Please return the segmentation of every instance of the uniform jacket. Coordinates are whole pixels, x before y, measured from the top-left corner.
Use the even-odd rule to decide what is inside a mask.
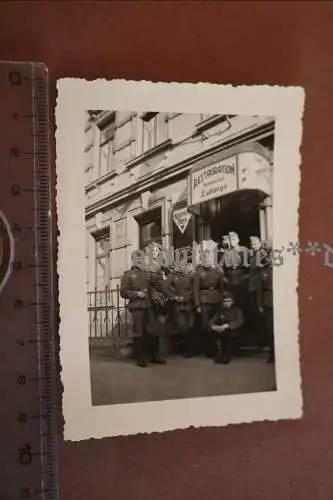
[[[212,318],[209,323],[210,326],[217,325],[221,326],[228,323],[230,330],[236,330],[242,327],[244,323],[244,319],[242,310],[238,306],[234,305],[229,309],[224,309],[222,305],[216,313]]]
[[[120,296],[129,300],[129,310],[138,309],[151,308],[151,279],[149,274],[143,270],[137,267],[132,267],[127,271],[125,272],[121,280],[120,287]],[[146,294],[146,298],[139,298],[136,293],[143,290]]]
[[[176,272],[169,275],[168,279],[169,285],[175,297],[182,297],[183,301],[181,302],[175,302],[175,308],[180,311],[181,310],[189,310],[193,309],[194,303],[193,304],[194,286],[194,279],[192,274],[179,272]]]
[[[162,308],[166,305],[167,299],[171,300],[173,299],[173,295],[172,291],[168,285],[167,280],[165,280],[161,266],[153,263],[149,266],[147,266],[146,271],[150,279],[152,303]]]
[[[248,256],[249,250],[245,247],[240,246],[236,249],[226,250],[222,258],[222,264],[224,268],[230,285],[233,286],[238,286],[243,284],[246,280],[248,276],[249,269]]]
[[[273,274],[272,269],[264,270],[269,274],[266,278],[261,274],[260,284],[258,288],[257,294],[258,302],[258,307],[269,308],[273,308]]]
[[[249,258],[249,291],[256,291],[260,285],[261,274],[262,268],[266,265],[267,261],[267,253],[262,247],[258,251],[252,252]]]
[[[221,302],[222,298],[222,294],[225,288],[224,278],[225,280],[224,272],[218,267],[205,267],[201,265],[198,266],[194,275],[194,299],[195,307],[200,307],[201,304],[215,304]]]

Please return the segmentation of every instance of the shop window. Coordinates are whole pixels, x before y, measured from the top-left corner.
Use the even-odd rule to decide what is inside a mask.
[[[98,290],[103,290],[107,287],[109,287],[110,279],[110,238],[109,231],[95,235],[95,245],[96,267],[96,274],[95,272],[96,280],[95,285]]]
[[[168,136],[168,132],[166,114],[162,113],[146,113],[142,118],[142,151],[143,153],[161,144],[167,140]]]
[[[99,176],[105,175],[112,169],[113,165],[113,159],[115,151],[115,124],[114,119],[110,122],[109,122],[101,128],[100,137],[99,165]]]

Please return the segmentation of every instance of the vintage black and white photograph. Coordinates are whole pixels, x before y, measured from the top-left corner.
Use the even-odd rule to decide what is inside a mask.
[[[216,425],[257,420],[300,417],[302,412],[299,366],[297,292],[298,256],[283,254],[284,247],[298,240],[299,152],[304,94],[301,88],[256,87],[234,87],[213,85],[161,84],[117,81],[113,82],[64,79],[58,82],[57,145],[60,305],[65,424],[68,438],[75,439],[167,430],[191,426]]]
[[[88,309],[92,403],[98,405],[266,391],[276,390],[274,355],[272,260],[272,189],[274,174],[275,117],[192,113],[99,111],[88,110],[85,128],[87,144],[85,149],[87,257],[87,305]]]

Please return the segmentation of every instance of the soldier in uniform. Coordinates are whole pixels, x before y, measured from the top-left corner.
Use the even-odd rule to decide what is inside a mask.
[[[250,301],[251,319],[251,327],[257,339],[258,347],[261,347],[262,341],[262,315],[259,313],[257,297],[257,291],[261,284],[261,272],[264,266],[266,266],[268,262],[268,254],[263,245],[259,237],[251,235],[250,240],[251,247],[249,261],[249,289],[248,287]]]
[[[170,283],[174,296],[174,316],[178,332],[184,335],[184,353],[185,357],[192,357],[195,353],[195,348],[196,348],[193,335],[194,315],[193,286],[193,274],[190,268],[183,264],[176,269],[174,273],[170,277]]]
[[[201,335],[202,345],[205,351],[207,357],[212,357],[214,352],[214,344],[211,331],[209,328],[209,321],[214,315],[222,299],[222,294],[225,289],[225,276],[223,271],[219,266],[213,267],[212,263],[212,255],[213,250],[203,252],[201,265],[197,266],[194,278],[194,302],[197,313],[201,314]]]
[[[274,338],[273,308],[273,272],[272,265],[270,264],[265,266],[261,272],[261,279],[260,286],[258,290],[258,301],[259,311],[263,314],[265,326],[265,331],[268,339],[269,347],[269,353],[268,362],[272,363],[275,361]]]
[[[167,316],[170,309],[170,304],[173,300],[173,294],[165,278],[163,271],[163,265],[161,257],[161,249],[156,243],[151,245],[148,254],[148,262],[145,269],[149,276],[151,287],[151,313],[148,319],[147,329],[151,337],[151,343],[152,347],[151,352],[151,361],[155,363],[162,364],[166,363],[165,359],[161,358],[159,354],[160,348],[160,337],[164,334]]]
[[[165,302],[164,311],[166,317],[165,322],[165,330],[168,332],[173,332],[170,336],[170,340],[173,341],[173,334],[177,328],[177,324],[174,307],[174,303],[169,299]],[[175,266],[170,265],[168,266],[162,266],[162,270],[164,275],[164,279],[165,281],[164,286],[168,288],[169,292],[173,292],[172,284],[172,280],[174,275],[176,271]]]
[[[144,270],[144,265],[140,258],[140,252],[135,251],[132,255],[132,267],[126,271],[121,279],[120,288],[120,296],[128,300],[128,308],[132,316],[134,339],[134,347],[136,360],[139,367],[147,367],[147,362],[150,346],[150,341],[149,334],[146,327],[150,313],[151,303],[151,289],[150,276]]]
[[[224,263],[226,252],[228,252],[229,251],[231,247],[230,243],[230,239],[228,234],[224,235],[223,235],[221,240],[220,255],[218,266],[224,271],[225,271],[225,261]]]
[[[218,310],[209,323],[210,328],[213,333],[215,342],[215,363],[226,364],[230,362],[232,354],[232,340],[237,337],[238,333],[244,322],[243,314],[241,309],[235,305],[232,295],[227,292],[223,295],[223,300]]]
[[[248,281],[249,266],[248,259],[248,254],[249,252],[247,248],[239,244],[239,237],[237,233],[233,231],[228,233],[230,241],[230,250],[226,251],[223,257],[224,264],[226,271],[226,276],[228,280],[228,289],[234,297],[235,302],[242,310],[245,317],[245,322],[249,316],[249,304]]]

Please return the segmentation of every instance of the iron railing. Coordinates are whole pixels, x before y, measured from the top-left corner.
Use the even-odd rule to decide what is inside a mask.
[[[124,299],[120,296],[120,287],[118,286],[112,290],[107,287],[103,290],[96,289],[88,292],[89,337],[91,339],[108,339],[112,340],[114,344],[122,344],[132,339],[132,325],[131,316],[128,310],[128,301]]]

